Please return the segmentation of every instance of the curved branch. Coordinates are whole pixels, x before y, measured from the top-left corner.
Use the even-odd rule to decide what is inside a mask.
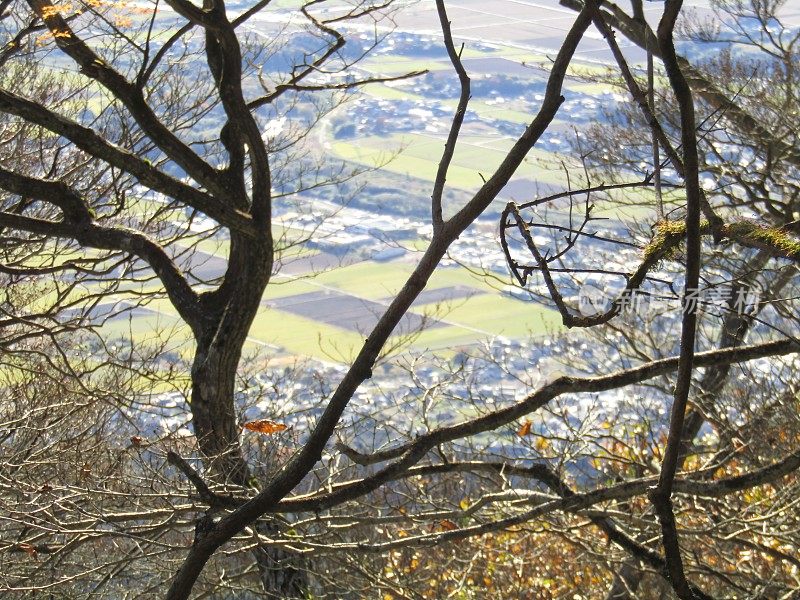
[[[449,167],[455,152],[456,146],[471,95],[470,90],[471,81],[461,60],[460,53],[456,51],[448,18],[443,0],[436,0],[437,11],[446,49],[451,63],[459,78],[460,94],[456,109],[446,141],[444,151],[438,166],[434,182],[432,196],[432,219],[434,231],[438,230],[443,226],[442,199]]]
[[[162,282],[170,299],[183,319],[197,333],[201,325],[202,313],[198,295],[193,290],[174,263],[161,247],[140,232],[120,227],[105,227],[86,221],[77,223],[66,221],[57,222],[0,212],[0,226],[47,236],[74,240],[86,247],[126,252],[136,256],[147,262]]]
[[[193,178],[205,187],[222,197],[226,194],[225,186],[215,170],[204,161],[159,120],[147,103],[139,88],[127,81],[125,77],[109,65],[99,56],[72,30],[67,21],[49,0],[28,0],[28,4],[44,22],[53,35],[57,46],[78,65],[82,74],[98,82],[125,106],[145,133],[168,157],[179,165]]]
[[[519,211],[520,207],[511,201],[501,215],[501,244],[511,271],[521,286],[525,284],[530,273],[536,270],[541,271],[550,295],[561,315],[563,324],[568,327],[591,327],[607,323],[619,314],[634,292],[640,288],[651,269],[686,239],[686,223],[681,221],[661,221],[655,226],[656,234],[644,249],[642,261],[633,273],[619,273],[627,279],[627,284],[605,312],[597,315],[577,315],[570,310],[556,285],[551,273],[560,269],[551,269],[546,258],[542,256],[535,244],[529,230],[533,225],[525,221]],[[717,235],[719,240],[728,239],[746,247],[761,250],[770,256],[800,263],[800,241],[782,228],[774,228],[748,221],[740,221],[728,224],[723,222],[715,231],[708,221],[699,221],[699,235]],[[512,258],[504,230],[517,227],[537,265],[522,265]],[[570,269],[569,272],[596,272],[592,270],[581,270]]]
[[[0,167],[0,188],[4,189],[23,198],[32,198],[50,203],[58,207],[62,212],[65,220],[78,225],[82,225],[90,222],[92,218],[88,203],[83,199],[79,193],[61,181],[49,181],[30,177],[12,172]]]
[[[54,112],[37,103],[0,89],[0,110],[41,126],[63,137],[85,152],[114,166],[137,178],[141,183],[169,197],[179,199],[227,227],[251,236],[253,229],[249,216],[224,203],[220,203],[213,197],[166,174],[131,152],[106,140],[91,129]]]
[[[679,359],[667,440],[661,465],[658,485],[648,494],[660,522],[669,582],[679,597],[685,600],[692,600],[697,597],[685,574],[679,544],[679,538],[672,503],[673,484],[677,470],[685,418],[694,365],[697,328],[697,311],[688,304],[689,295],[698,290],[701,264],[701,229],[700,225],[702,192],[699,181],[699,163],[693,95],[678,63],[674,45],[673,31],[684,0],[667,0],[662,18],[658,27],[657,38],[668,77],[679,106],[687,208],[685,220],[686,246],[686,263]]]
[[[330,400],[302,449],[294,456],[255,498],[230,515],[219,521],[209,533],[193,545],[173,581],[167,596],[169,600],[182,600],[188,597],[205,564],[215,551],[250,523],[266,512],[297,486],[318,461],[343,412],[361,383],[371,376],[373,366],[381,350],[402,317],[425,286],[449,246],[491,203],[520,165],[529,151],[550,124],[563,101],[561,90],[564,78],[573,54],[591,21],[590,7],[578,15],[557,56],[547,84],[545,99],[537,116],[516,143],[495,173],[455,217],[447,221],[432,241],[417,267],[376,325]],[[410,456],[408,468],[422,457]],[[588,5],[594,7],[596,0],[589,0]]]
[[[642,382],[673,371],[678,367],[679,357],[671,357],[643,364],[633,368],[605,375],[592,377],[562,376],[543,386],[522,400],[510,406],[458,424],[437,429],[394,448],[368,455],[359,454],[351,449],[346,453],[357,464],[368,465],[397,458],[420,446],[434,447],[439,444],[491,430],[510,423],[540,408],[558,396],[569,393],[596,393]],[[770,356],[778,356],[800,352],[800,342],[789,339],[754,345],[703,352],[696,355],[695,366],[702,367],[728,363],[742,362]]]
[[[268,153],[261,132],[245,99],[242,84],[242,57],[240,45],[233,26],[228,20],[223,2],[210,2],[211,8],[200,9],[186,0],[166,0],[169,5],[190,21],[202,26],[206,33],[207,62],[219,90],[219,97],[228,120],[221,133],[222,141],[230,156],[230,165],[226,172],[228,181],[235,182],[235,189],[228,191],[228,196],[243,209],[247,205],[245,165],[243,158],[245,151],[249,152],[251,164],[257,166],[249,171],[252,182],[250,211],[262,236],[271,238],[271,178]]]
[[[704,480],[716,470],[715,468],[694,472],[675,480],[674,491],[680,494],[708,497],[720,497],[774,482],[800,468],[800,450],[789,454],[779,461],[746,474],[710,481]],[[513,477],[533,478],[542,482],[559,495],[563,495],[563,483],[548,465],[542,464],[522,466],[504,462],[461,461],[448,463],[412,467],[399,476],[405,478],[438,474],[462,472],[470,473],[487,472]],[[359,498],[362,494],[352,492],[369,477],[358,480],[335,484],[332,490],[323,494],[313,494],[288,498],[278,504],[272,512],[278,513],[319,512],[347,501]],[[595,498],[592,504],[613,500],[624,500],[646,493],[657,481],[656,476],[622,483],[575,495]],[[349,456],[364,457],[349,449],[340,447]]]
[[[321,32],[333,38],[333,43],[318,57],[311,63],[297,73],[293,74],[289,81],[277,87],[271,92],[250,102],[250,109],[259,108],[273,102],[286,92],[299,86],[302,81],[314,73],[318,72],[325,63],[337,52],[345,46],[346,40],[341,33],[316,18],[308,12],[308,8],[323,0],[312,0],[300,8],[302,14]]]
[[[692,66],[686,58],[677,55],[678,64],[688,83],[695,93],[729,121],[742,130],[745,135],[762,141],[769,147],[774,149],[775,153],[796,167],[800,167],[800,149],[780,138],[776,137],[740,105],[733,101],[699,70]],[[650,49],[656,57],[664,58],[652,31],[628,15],[616,4],[607,0],[602,0],[603,18],[613,27],[621,32],[632,42],[644,50]],[[576,11],[583,9],[583,3],[579,0],[560,0],[561,5]]]

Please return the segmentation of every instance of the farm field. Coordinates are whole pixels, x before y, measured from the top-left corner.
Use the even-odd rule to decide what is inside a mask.
[[[265,296],[264,304],[251,331],[251,338],[278,348],[284,353],[310,356],[323,360],[346,361],[360,348],[364,338],[411,272],[411,263],[404,261],[383,262],[366,261],[306,278],[278,277]],[[449,353],[459,346],[469,345],[497,335],[513,338],[521,338],[553,331],[559,327],[560,319],[554,310],[505,296],[461,267],[450,267],[438,271],[395,333],[399,351],[437,350]]]
[[[290,249],[269,286],[250,334],[250,349],[266,348],[280,356],[308,356],[332,362],[347,362],[363,343],[363,338],[411,273],[419,242],[409,241],[405,246],[410,250],[403,258],[387,261],[349,259],[305,246]],[[489,283],[457,265],[438,269],[398,330],[398,351],[431,349],[443,354],[493,336],[523,338],[560,329],[560,319],[555,310],[511,297],[498,290],[502,283]],[[455,38],[466,43],[461,58],[475,81],[501,74],[542,82],[547,75],[543,67],[550,61],[574,15],[570,10],[517,0],[501,0],[488,8],[477,0],[460,0],[448,4]],[[332,127],[320,127],[318,142],[341,161],[380,168],[369,176],[379,184],[381,171],[429,183],[434,180],[450,117],[418,118],[408,130],[337,139]],[[497,167],[513,143],[513,134],[532,120],[535,95],[519,95],[499,100],[484,96],[473,97],[469,111],[478,118],[465,124],[447,180],[449,187],[474,192]],[[537,195],[565,189],[567,177],[560,157],[552,151],[534,148],[504,192],[503,200],[526,201]],[[160,299],[104,324],[108,336],[127,334],[141,341],[152,339],[158,329],[180,323],[168,300]],[[389,48],[357,64],[367,76],[399,75],[413,70],[426,70],[442,78],[452,67],[442,52],[416,57]],[[430,99],[413,78],[398,85],[375,84],[364,88],[364,98],[389,104],[386,121],[409,125],[390,109],[397,102],[424,108],[433,102],[449,113],[457,108],[455,98]],[[603,72],[607,61],[604,40],[589,37],[579,48],[576,65],[565,83],[568,91],[591,95],[608,93],[608,87],[588,81],[586,76]],[[224,273],[227,241],[214,238],[199,240],[190,259],[198,282],[210,281]],[[394,37],[400,39],[407,33],[439,39],[432,3],[398,13]],[[569,114],[554,127],[547,140],[553,148],[569,133]],[[174,344],[181,354],[188,352],[188,332],[177,331]],[[297,232],[276,229],[276,237],[294,237]],[[616,216],[615,209],[597,208],[605,216]],[[280,7],[294,6],[294,0],[280,0]],[[348,118],[374,118],[370,115],[346,114]],[[327,118],[349,110],[347,103]],[[495,128],[498,122],[506,123],[504,133]],[[567,164],[566,169],[579,169],[579,164]]]
[[[268,288],[261,308],[250,332],[249,350],[268,348],[270,352],[285,356],[306,356],[325,361],[346,362],[359,350],[364,338],[412,271],[412,263],[406,259],[389,262],[365,261],[316,274],[278,274]],[[559,327],[559,317],[553,310],[506,296],[462,267],[447,267],[438,271],[396,332],[397,351],[434,350],[445,353],[496,336],[521,338],[553,331]],[[170,349],[187,359],[191,351],[190,332],[181,322],[167,298],[157,298],[140,308],[134,308],[108,320],[101,329],[105,338],[126,337],[138,344],[156,344],[167,340]]]
[[[425,134],[413,133],[386,137],[374,136],[352,142],[335,141],[330,144],[335,154],[343,159],[371,166],[383,165],[383,169],[397,174],[413,176],[430,182],[434,180],[444,141],[444,137]],[[510,140],[489,138],[470,142],[466,138],[458,145],[447,179],[449,185],[465,190],[476,190],[482,183],[481,175],[488,177],[496,168],[506,154],[500,146],[510,146]],[[554,167],[554,158],[550,153],[533,150],[520,168],[521,177],[546,184],[555,185],[563,183],[563,174]]]

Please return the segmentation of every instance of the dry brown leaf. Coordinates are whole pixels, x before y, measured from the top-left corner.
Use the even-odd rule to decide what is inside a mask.
[[[36,548],[32,545],[28,543],[20,543],[16,546],[19,550],[23,551],[32,557],[37,557],[37,552]]]
[[[453,530],[458,529],[458,525],[450,520],[446,519],[439,522],[439,526],[441,530],[445,531],[449,531]]]
[[[266,419],[261,419],[248,422],[243,425],[243,428],[252,431],[264,434],[271,434],[286,430],[287,426],[284,424],[279,423]]]
[[[532,421],[526,420],[520,427],[517,433],[521,437],[529,435],[531,431],[532,425]]]

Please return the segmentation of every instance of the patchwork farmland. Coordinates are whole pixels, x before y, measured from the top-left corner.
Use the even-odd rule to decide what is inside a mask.
[[[431,5],[415,5],[414,10],[398,12],[394,31],[382,31],[383,42],[356,66],[364,77],[382,78],[424,69],[427,73],[410,79],[369,85],[328,115],[313,139],[321,155],[340,161],[344,169],[370,169],[363,192],[351,196],[355,205],[329,209],[330,218],[311,216],[288,206],[276,207],[277,235],[309,240],[281,257],[250,334],[250,349],[268,347],[277,356],[307,356],[331,362],[347,362],[363,343],[363,338],[403,284],[426,241],[427,201],[457,97],[456,80],[435,29],[436,18]],[[577,65],[567,79],[560,119],[529,157],[479,227],[469,229],[453,247],[451,255],[398,328],[393,353],[431,350],[444,354],[498,335],[518,340],[560,328],[560,319],[553,309],[506,294],[510,281],[496,238],[496,217],[506,200],[524,201],[567,188],[571,172],[581,172],[582,166],[561,156],[576,134],[572,127],[600,119],[604,104],[616,102],[613,90],[586,77],[603,73],[609,59],[604,41],[587,37],[577,52]],[[452,4],[453,33],[464,44],[463,61],[473,79],[472,99],[450,172],[444,212],[452,212],[493,171],[540,106],[548,62],[574,15],[557,5],[504,0],[489,8],[476,0],[462,0]],[[138,340],[152,339],[163,325],[180,323],[167,301],[156,300],[134,309],[136,303],[94,308],[102,319],[122,309],[103,326],[110,335],[130,336]],[[209,233],[190,248],[177,248],[175,259],[183,268],[190,264],[193,281],[200,288],[224,275],[228,242]],[[260,37],[292,25],[255,18],[248,27]],[[315,189],[301,199],[310,204],[336,205],[339,198]],[[173,332],[172,346],[185,353],[188,333]],[[596,213],[619,218],[619,211],[600,206]],[[359,35],[368,47],[374,34],[366,29]],[[639,51],[626,47],[635,63],[644,58]]]

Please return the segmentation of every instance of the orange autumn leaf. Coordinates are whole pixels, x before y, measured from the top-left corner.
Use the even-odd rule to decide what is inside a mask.
[[[287,429],[286,425],[266,419],[261,419],[248,422],[243,425],[243,428],[252,431],[265,434],[273,434]]]
[[[441,530],[445,531],[449,531],[453,530],[458,529],[457,524],[450,520],[447,519],[440,521],[439,526]]]
[[[527,420],[520,427],[517,433],[521,437],[529,435],[531,431],[532,423],[531,421]]]

